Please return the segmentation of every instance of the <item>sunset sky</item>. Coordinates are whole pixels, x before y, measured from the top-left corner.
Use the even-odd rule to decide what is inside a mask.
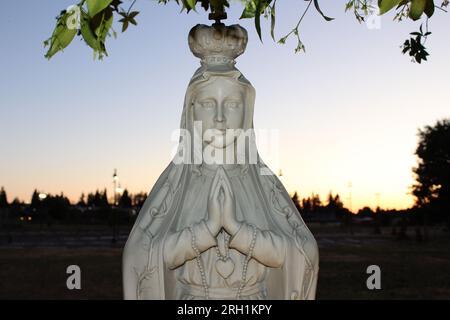
[[[107,42],[109,57],[102,61],[93,61],[91,50],[78,38],[62,53],[47,61],[42,43],[52,32],[57,14],[76,0],[4,1],[0,30],[2,42],[0,53],[0,185],[5,187],[10,201],[15,197],[28,202],[34,189],[49,193],[64,193],[74,202],[82,194],[107,187],[111,196],[113,169],[117,168],[122,186],[132,192],[149,191],[170,160],[175,143],[171,138],[172,131],[178,129],[186,86],[200,62],[188,51],[187,36],[190,28],[198,23],[210,24],[202,8],[198,13],[180,14],[176,4],[160,5],[154,0],[137,0],[138,26],[131,26],[127,32]],[[284,45],[275,44],[270,37],[268,20],[262,21],[264,43],[259,42],[252,20],[238,20],[242,8],[228,11],[227,24],[239,23],[249,31],[249,43],[245,54],[237,59],[237,66],[256,88],[255,129],[278,130],[280,137],[278,165],[270,156],[274,152],[261,150],[262,156],[274,171],[283,170],[282,181],[289,192],[298,191],[301,198],[317,192],[324,200],[329,191],[340,194],[347,207],[351,190],[353,211],[367,205],[375,208],[379,192],[381,208],[406,208],[414,204],[408,188],[415,181],[411,169],[416,163],[414,152],[417,142],[417,129],[450,115],[449,62],[450,44],[448,40],[449,15],[437,10],[429,25],[433,33],[427,43],[431,55],[429,61],[419,65],[400,53],[400,47],[410,32],[418,29],[419,23],[392,23],[392,15],[381,17],[379,29],[370,29],[364,24],[358,24],[352,13],[344,13],[345,0],[320,0],[323,12],[337,19],[326,23],[312,7],[301,26],[302,39],[306,46],[306,54],[293,54],[297,42],[292,38]],[[286,0],[277,2],[277,39],[287,34],[296,23],[306,5],[305,1]]]

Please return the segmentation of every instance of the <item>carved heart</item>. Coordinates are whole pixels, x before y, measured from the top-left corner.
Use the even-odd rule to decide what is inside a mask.
[[[225,279],[226,279],[233,273],[235,266],[235,265],[232,259],[228,258],[225,261],[220,259],[217,260],[215,266],[218,273]]]

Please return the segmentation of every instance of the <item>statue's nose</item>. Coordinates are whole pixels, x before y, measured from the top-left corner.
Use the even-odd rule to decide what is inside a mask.
[[[220,104],[217,109],[217,112],[215,121],[218,122],[223,122],[225,120],[223,114],[222,110],[222,106]]]

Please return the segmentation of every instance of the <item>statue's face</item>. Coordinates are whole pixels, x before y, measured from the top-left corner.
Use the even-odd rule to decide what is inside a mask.
[[[235,141],[236,135],[234,134],[236,129],[243,129],[245,110],[245,89],[238,81],[232,78],[224,77],[216,77],[211,80],[205,85],[198,89],[193,102],[193,109],[194,121],[201,121],[204,135],[204,142],[211,145],[216,148],[223,148],[229,145]]]

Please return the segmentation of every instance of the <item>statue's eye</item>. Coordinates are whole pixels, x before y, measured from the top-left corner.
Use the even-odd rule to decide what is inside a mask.
[[[238,107],[239,105],[240,104],[236,101],[228,101],[225,103],[225,107],[233,109]]]
[[[204,108],[208,109],[213,108],[215,104],[214,103],[213,101],[207,100],[209,101],[204,101],[200,102],[201,106]]]

